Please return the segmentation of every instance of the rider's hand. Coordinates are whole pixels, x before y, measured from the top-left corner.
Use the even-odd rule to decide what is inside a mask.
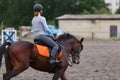
[[[51,39],[55,40],[55,37],[53,36],[51,36]]]

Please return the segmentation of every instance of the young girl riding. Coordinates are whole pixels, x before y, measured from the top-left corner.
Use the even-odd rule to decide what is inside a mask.
[[[49,61],[50,64],[60,63],[61,61],[56,58],[58,52],[58,48],[59,48],[58,44],[56,44],[56,43],[52,38],[54,37],[52,33],[48,27],[47,24],[45,17],[42,16],[43,8],[44,7],[40,4],[35,4],[33,8],[34,10],[34,16],[32,20],[32,31],[34,34],[34,42],[38,42],[43,44],[49,47],[51,50]]]

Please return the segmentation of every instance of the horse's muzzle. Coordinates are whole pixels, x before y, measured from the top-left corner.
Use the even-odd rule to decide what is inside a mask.
[[[73,63],[78,64],[81,62],[77,60],[78,61],[73,61]]]
[[[75,64],[79,64],[80,62],[80,58],[78,57],[74,58],[73,59],[73,63]]]

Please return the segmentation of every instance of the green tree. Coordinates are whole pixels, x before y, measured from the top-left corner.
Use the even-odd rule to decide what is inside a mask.
[[[17,28],[18,26],[25,25],[30,25],[31,19],[33,15],[32,16],[34,1],[32,0],[33,1],[29,0],[10,0],[8,1],[8,5],[9,9],[8,7],[7,12],[5,15],[4,25],[5,23],[7,27],[8,26],[13,26]]]
[[[8,4],[7,6],[8,2],[6,2],[3,0],[1,0],[0,3],[0,29],[4,28],[3,27],[3,21],[5,17],[6,12],[7,14]]]
[[[106,6],[104,2],[104,0],[49,0],[51,1],[45,0],[40,0],[40,3],[43,4],[44,8],[44,14],[47,18],[48,19],[54,19],[58,16],[60,16],[64,14],[104,14],[109,13],[109,11]]]
[[[80,5],[82,9],[82,11],[81,11],[83,15],[85,10],[86,11],[90,14],[102,14],[109,13],[109,11],[104,2],[104,0],[81,0],[81,4]]]
[[[0,3],[0,22],[3,22],[4,25],[8,27],[12,27],[11,26],[18,28],[18,26],[24,25],[28,26],[26,25],[31,25],[31,21],[33,16],[33,5],[36,3],[40,3],[42,4],[44,8],[43,11],[43,16],[45,16],[48,22],[48,23],[53,24],[55,23],[55,18],[64,14],[102,14],[109,13],[109,12],[105,5],[104,0],[1,0]]]
[[[120,14],[120,6],[115,13],[118,14]]]

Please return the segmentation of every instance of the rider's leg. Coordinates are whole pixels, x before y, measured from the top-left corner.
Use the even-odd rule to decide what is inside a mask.
[[[58,53],[58,49],[60,47],[56,44],[57,43],[50,38],[44,35],[37,35],[37,37],[36,35],[34,39],[38,41],[43,43],[45,45],[51,48],[52,49],[51,52],[49,62],[52,64],[61,62],[56,58],[56,57]]]
[[[59,46],[57,44],[53,44],[55,45],[52,49],[50,59],[49,58],[49,63],[53,64],[56,63],[60,63],[61,61],[57,59],[58,50]]]

